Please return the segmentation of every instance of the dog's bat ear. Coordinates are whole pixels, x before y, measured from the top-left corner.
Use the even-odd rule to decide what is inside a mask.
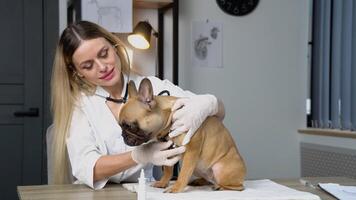
[[[153,100],[153,92],[152,85],[149,79],[148,78],[144,78],[141,82],[139,88],[139,92],[138,90],[140,100],[144,102],[148,102]]]
[[[128,93],[130,98],[136,96],[137,96],[137,90],[135,85],[133,81],[131,80],[130,79],[128,86]]]
[[[150,109],[151,107],[152,109],[155,104],[153,93],[153,90],[152,85],[149,79],[148,78],[144,78],[141,82],[140,84],[138,93],[140,101],[148,105],[149,105]]]

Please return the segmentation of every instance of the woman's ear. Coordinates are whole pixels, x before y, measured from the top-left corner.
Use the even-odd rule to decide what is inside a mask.
[[[131,80],[130,79],[128,86],[128,90],[129,98],[131,98],[137,96],[137,90],[135,85],[133,81]]]
[[[83,78],[84,76],[76,71],[77,70],[73,70],[73,76],[76,76],[80,78]]]

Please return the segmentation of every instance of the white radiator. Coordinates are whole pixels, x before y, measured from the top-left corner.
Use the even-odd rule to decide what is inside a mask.
[[[356,178],[356,150],[351,149],[328,146],[320,145],[309,143],[300,143],[301,155],[301,175],[305,177],[310,177],[319,176],[323,177],[328,176],[343,176],[347,177]]]

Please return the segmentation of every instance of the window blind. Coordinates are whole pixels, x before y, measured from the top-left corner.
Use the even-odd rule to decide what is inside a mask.
[[[314,0],[313,9],[313,42],[312,53],[311,106],[311,126],[317,128],[330,128],[351,130],[355,130],[356,122],[356,3],[352,0]]]

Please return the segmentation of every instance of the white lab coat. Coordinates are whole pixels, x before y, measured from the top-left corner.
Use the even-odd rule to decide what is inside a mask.
[[[140,169],[145,168],[146,178],[152,176],[152,165],[143,166],[139,165],[133,167],[127,170],[117,174],[107,179],[95,182],[93,180],[93,172],[96,161],[103,155],[111,155],[123,153],[129,151],[133,148],[125,144],[121,135],[122,131],[111,111],[106,104],[106,100],[102,97],[107,97],[110,95],[103,88],[98,86],[95,95],[90,96],[82,95],[80,100],[74,110],[69,131],[69,135],[67,139],[67,146],[72,172],[76,183],[83,183],[94,189],[102,189],[108,181],[120,183],[122,181],[137,181]],[[148,77],[152,83],[154,94],[156,95],[163,90],[168,90],[172,96],[183,97],[195,95],[189,91],[185,91],[166,80],[161,80],[155,77]],[[144,77],[132,74],[129,79],[134,81],[137,88]],[[124,76],[125,82],[122,96],[124,96],[128,76]]]

